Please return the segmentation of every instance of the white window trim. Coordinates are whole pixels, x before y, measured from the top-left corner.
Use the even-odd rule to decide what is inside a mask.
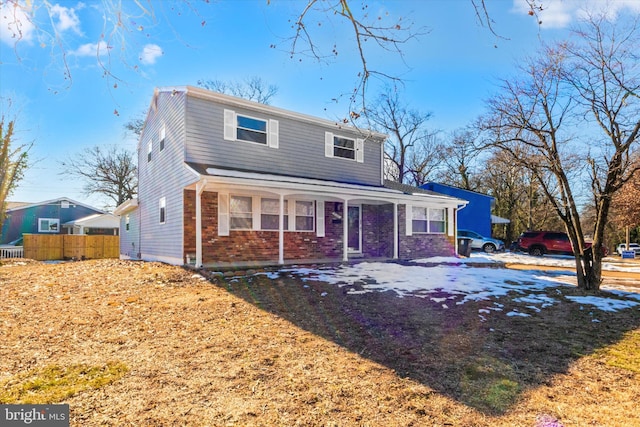
[[[359,163],[364,163],[364,140],[360,138],[355,138],[342,135],[338,135],[331,132],[325,132],[325,157],[332,158],[336,158]],[[334,149],[336,148],[335,143],[335,137],[346,139],[354,141],[354,150],[355,154],[353,159],[345,157],[334,155]]]
[[[315,200],[303,199],[297,199],[289,202],[290,210],[291,212],[291,206],[293,206],[293,218],[290,214],[290,228],[291,231],[307,233],[311,233],[315,232],[316,226],[316,205]],[[296,217],[297,217],[296,213],[295,208],[298,202],[312,202],[312,215],[310,216],[312,219],[312,228],[309,230],[298,230],[296,226]],[[309,216],[304,216],[305,218],[309,218]],[[293,227],[291,227],[292,221],[293,223]]]
[[[273,200],[277,201],[279,206],[280,199],[276,197],[259,197],[259,211],[258,215],[260,223],[259,230],[262,231],[273,232],[273,231],[277,232],[280,230],[277,228],[270,228],[268,229],[263,227],[262,222],[262,216],[265,215],[275,216],[279,216],[280,206],[278,209],[278,213],[263,213],[262,208],[262,200]],[[284,229],[285,232],[289,231],[288,228],[289,225],[288,220],[288,210],[289,200],[285,198],[284,202],[287,204],[287,209],[284,213],[284,221],[286,221],[285,226],[288,227]]]
[[[414,234],[418,234],[422,235],[427,234],[443,235],[447,234],[448,225],[447,220],[447,208],[441,208],[418,206],[406,205],[406,235],[410,236]],[[422,221],[426,221],[427,228],[426,226],[427,231],[425,232],[413,231],[413,207],[421,209],[426,209],[426,220],[420,220]],[[438,222],[444,222],[445,231],[431,231],[431,226],[430,213],[431,209],[444,211],[444,217],[443,221]]]
[[[130,214],[126,214],[125,217],[125,232],[127,232],[127,234],[130,230]]]
[[[164,124],[163,124],[159,132],[159,150],[161,153],[164,149],[165,142],[166,136],[166,128]]]
[[[147,162],[149,162],[153,159],[152,158],[153,140],[150,140],[147,145]]]
[[[229,195],[229,200],[228,227],[230,231],[246,231],[255,230],[256,224],[256,199],[255,197],[238,194]],[[233,217],[233,213],[230,208],[231,204],[231,200],[235,197],[247,198],[251,199],[251,204],[252,212],[244,212],[244,214],[251,214],[252,223],[252,227],[246,228],[231,228],[231,220]],[[258,211],[260,210],[258,205]]]
[[[60,231],[60,219],[58,218],[38,218],[38,232],[41,233],[59,233]],[[57,225],[57,229],[55,230],[51,230],[50,228],[50,224],[47,229],[43,229],[42,225],[42,221],[47,221],[50,223],[56,223]]]
[[[166,197],[163,197],[159,199],[159,203],[158,205],[159,209],[158,213],[159,215],[159,224],[165,224],[166,222],[167,217],[166,202]]]
[[[251,231],[278,232],[278,229],[266,229],[262,228],[262,210],[261,199],[276,199],[272,197],[251,196],[240,194],[225,194],[219,193],[218,198],[218,236],[228,236],[231,231]],[[287,226],[283,231],[288,232],[313,233],[317,231],[319,237],[324,237],[324,202],[318,201],[314,199],[285,199],[287,203],[287,210],[284,214],[284,219],[288,221]],[[252,228],[231,228],[231,219],[230,202],[232,197],[250,197],[252,200]],[[311,218],[313,218],[312,223],[312,229],[306,230],[296,229],[296,206],[298,202],[309,202],[313,204]],[[320,226],[320,214],[322,214],[322,223]]]
[[[277,120],[251,116],[246,114],[239,114],[232,110],[224,109],[224,139],[230,141],[237,141],[275,149],[279,149],[279,123]],[[237,137],[237,117],[240,116],[264,122],[266,123],[266,144],[239,139]]]

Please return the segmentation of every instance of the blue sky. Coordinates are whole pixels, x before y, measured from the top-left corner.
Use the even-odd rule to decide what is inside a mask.
[[[271,105],[329,119],[345,117],[347,103],[331,101],[354,88],[360,67],[349,29],[339,20],[328,21],[323,15],[312,15],[314,42],[328,53],[336,42],[338,57],[326,64],[304,56],[290,57],[287,39],[294,34],[290,24],[307,2],[290,0],[212,0],[208,5],[203,2],[154,1],[153,18],[140,12],[132,0],[123,0],[126,26],[113,34],[114,15],[109,7],[114,1],[50,1],[48,7],[40,0],[2,0],[0,17],[0,92],[4,114],[17,117],[17,143],[34,142],[30,156],[35,162],[10,200],[36,202],[64,196],[103,208],[104,200],[97,195],[84,196],[81,181],[60,175],[60,162],[94,145],[115,145],[134,150],[138,141],[124,133],[124,124],[147,109],[155,86],[196,85],[201,78],[237,82],[256,75],[279,89]],[[383,17],[382,22],[412,21],[415,29],[426,33],[402,46],[404,59],[380,50],[368,50],[371,68],[401,76],[405,82],[402,101],[412,108],[433,114],[428,126],[445,133],[464,127],[483,112],[484,100],[492,94],[498,79],[512,75],[517,60],[534,53],[541,42],[564,38],[588,0],[548,0],[537,18],[528,15],[525,0],[486,0],[498,37],[478,22],[471,0],[368,1],[369,15]],[[640,0],[615,0],[608,3],[610,13],[640,13]],[[22,19],[22,39],[16,44],[12,16],[19,13],[31,4],[29,19]],[[112,76],[105,76],[100,61],[108,65]],[[375,80],[368,94],[375,94]],[[196,12],[189,8],[189,2],[197,8]]]

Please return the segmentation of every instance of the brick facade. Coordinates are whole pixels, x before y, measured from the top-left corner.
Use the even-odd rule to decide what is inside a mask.
[[[411,259],[438,256],[455,256],[455,251],[454,240],[446,234],[419,234],[415,233],[411,236],[406,236],[406,206],[402,205],[398,206],[399,225],[399,241],[398,254],[400,259]]]
[[[205,192],[201,195],[203,264],[245,262],[261,262],[278,263],[279,234],[277,231],[244,230],[240,231],[232,230],[229,236],[218,236],[218,196],[216,192]],[[334,220],[334,211],[342,211],[341,204],[334,202],[325,202],[325,237],[318,237],[315,232],[284,232],[284,260],[342,260],[343,243],[342,239],[343,229],[342,220]],[[362,204],[362,255],[366,258],[393,258],[393,205],[370,205]],[[405,236],[404,217],[404,205],[398,207],[399,221],[399,258],[412,258],[439,255],[451,255],[455,252],[452,243],[445,235],[423,235]],[[195,257],[195,227],[196,213],[195,204],[196,196],[194,190],[184,190],[184,254]]]

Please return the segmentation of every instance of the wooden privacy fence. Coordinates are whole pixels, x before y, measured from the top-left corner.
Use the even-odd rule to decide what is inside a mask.
[[[119,236],[107,235],[72,235],[56,234],[52,235],[34,234],[23,234],[24,257],[29,259],[42,260],[81,259],[114,258],[119,258]]]

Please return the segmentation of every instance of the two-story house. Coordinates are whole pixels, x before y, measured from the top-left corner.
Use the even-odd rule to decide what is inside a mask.
[[[456,211],[467,203],[463,200],[414,187],[385,182],[382,169],[385,135],[310,116],[193,87],[156,88],[138,146],[139,197],[119,206],[115,213],[121,216],[121,256],[176,264],[191,263],[200,266],[254,265],[314,261],[344,261],[354,258],[378,258],[393,259],[456,254]]]

